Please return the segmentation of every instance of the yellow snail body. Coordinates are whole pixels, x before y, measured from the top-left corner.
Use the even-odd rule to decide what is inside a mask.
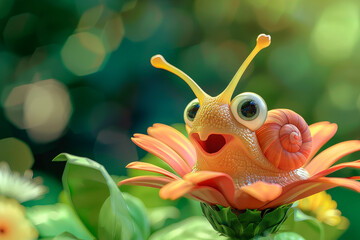
[[[311,148],[311,135],[307,125],[301,116],[290,110],[281,109],[268,111],[265,101],[258,95],[254,93],[246,92],[238,95],[232,99],[233,92],[240,78],[251,61],[260,50],[270,45],[270,36],[262,34],[257,39],[257,45],[239,69],[232,80],[224,91],[216,97],[212,97],[207,94],[187,75],[180,70],[166,62],[162,56],[156,55],[150,60],[153,66],[167,70],[174,73],[180,77],[191,87],[197,98],[189,103],[184,112],[184,119],[189,133],[189,137],[196,150],[197,158],[193,171],[205,170],[223,172],[231,176],[238,187],[260,181],[279,184],[284,186],[290,183],[303,179],[307,179],[309,176],[306,170],[302,168],[310,154]]]

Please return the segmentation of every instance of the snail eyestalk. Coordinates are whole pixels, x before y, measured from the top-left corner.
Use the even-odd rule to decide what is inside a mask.
[[[231,98],[240,79],[243,74],[253,59],[260,50],[269,46],[271,42],[271,38],[270,35],[260,34],[257,38],[257,43],[254,49],[253,50],[240,67],[231,81],[225,90],[219,95],[222,102],[229,103],[231,102]]]
[[[195,81],[182,71],[170,64],[160,55],[156,55],[151,58],[151,63],[154,67],[166,70],[173,73],[183,79],[190,87],[198,99],[200,104],[201,105],[205,97],[208,96],[195,82]]]

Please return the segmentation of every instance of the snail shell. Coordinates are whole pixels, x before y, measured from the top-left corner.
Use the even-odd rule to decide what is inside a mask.
[[[263,153],[268,160],[276,167],[283,170],[294,170],[304,165],[311,152],[312,146],[312,137],[308,125],[302,117],[293,111],[286,109],[276,109],[268,112],[267,118],[265,122],[256,132],[259,143]]]

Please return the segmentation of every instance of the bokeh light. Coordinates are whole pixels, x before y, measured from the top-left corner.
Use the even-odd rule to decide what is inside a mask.
[[[48,142],[57,139],[63,132],[66,127],[72,112],[71,102],[66,87],[61,83],[55,80],[52,79],[19,86],[12,89],[4,103],[5,112],[8,119],[19,128],[26,130],[32,140],[39,142]]]
[[[349,57],[353,52],[355,45],[358,41],[360,32],[359,33],[360,23],[359,6],[355,2],[347,1],[334,3],[327,7],[325,9],[321,15],[313,30],[312,41],[317,53],[315,56],[325,62],[329,62],[343,60]]]
[[[64,64],[70,71],[76,75],[81,76],[93,73],[99,71],[103,65],[106,57],[106,52],[104,44],[100,38],[96,35],[92,33],[88,32],[80,32],[72,35],[68,38],[61,52],[62,59]]]

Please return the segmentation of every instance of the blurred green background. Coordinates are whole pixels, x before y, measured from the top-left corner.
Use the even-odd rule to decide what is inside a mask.
[[[1,91],[0,138],[16,137],[29,145],[35,159],[34,169],[36,174],[45,176],[45,184],[59,182],[64,167],[59,163],[52,163],[51,159],[62,151],[91,158],[103,164],[111,174],[126,175],[125,165],[145,155],[130,140],[131,135],[137,132],[144,133],[148,127],[157,122],[168,124],[183,122],[183,109],[195,96],[182,80],[170,73],[153,68],[149,61],[153,55],[160,53],[170,62],[192,76],[202,88],[211,95],[216,95],[224,89],[253,47],[258,34],[264,33],[272,35],[272,45],[261,52],[247,70],[238,87],[236,92],[250,91],[258,93],[266,100],[269,109],[280,108],[289,108],[302,115],[309,124],[320,121],[336,122],[339,127],[338,133],[326,146],[342,141],[360,138],[360,2],[356,0],[323,0],[315,1],[285,0],[242,0],[150,1],[138,0],[0,0],[0,83]],[[353,239],[360,234],[358,217],[360,213],[359,194],[343,189],[334,189],[329,192],[338,203],[340,209],[351,222],[350,228],[342,239]],[[335,176],[351,176],[360,174],[359,170],[343,170]],[[360,154],[353,154],[342,161],[358,160]]]

